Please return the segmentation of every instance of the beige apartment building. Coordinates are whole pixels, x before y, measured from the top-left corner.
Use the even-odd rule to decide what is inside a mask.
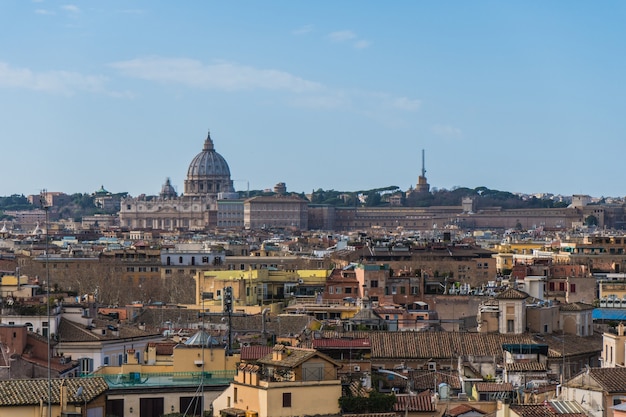
[[[244,228],[250,229],[290,228],[294,230],[308,230],[308,201],[294,195],[285,195],[277,194],[270,196],[260,196],[247,199],[244,203]]]

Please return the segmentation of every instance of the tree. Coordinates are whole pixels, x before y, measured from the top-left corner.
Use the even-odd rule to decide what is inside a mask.
[[[366,204],[366,206],[370,207],[379,206],[381,202],[381,197],[379,193],[374,191],[370,191],[367,195]]]
[[[344,396],[339,398],[339,405],[344,413],[376,413],[387,412],[393,409],[393,407],[397,401],[395,394],[383,394],[373,390],[369,395],[369,397],[351,396]]]
[[[590,215],[586,217],[584,221],[585,226],[591,227],[593,226],[597,226],[598,224],[598,219],[594,215]]]

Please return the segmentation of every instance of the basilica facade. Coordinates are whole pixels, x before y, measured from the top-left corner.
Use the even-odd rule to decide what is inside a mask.
[[[179,196],[170,182],[169,177],[164,183],[158,196],[125,197],[120,201],[120,227],[133,229],[188,230],[200,230],[217,225],[217,199],[239,198],[234,190],[229,167],[224,157],[215,151],[214,144],[209,132],[205,140],[202,151],[195,156],[189,165],[184,183],[184,194]]]

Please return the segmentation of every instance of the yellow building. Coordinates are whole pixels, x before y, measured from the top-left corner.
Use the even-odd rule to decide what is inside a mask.
[[[31,298],[36,292],[36,285],[31,285],[27,276],[22,276],[7,275],[0,277],[0,297],[23,298]]]
[[[598,283],[599,290],[600,308],[626,308],[626,281],[623,280],[619,281],[602,281]]]
[[[145,362],[139,363],[133,349],[128,349],[125,363],[119,366],[103,366],[94,373],[104,378],[109,383],[110,389],[107,399],[107,415],[115,415],[119,416],[130,415],[135,412],[139,415],[157,415],[194,410],[187,415],[201,415],[201,410],[208,410],[210,405],[232,380],[240,358],[239,354],[228,355],[223,346],[216,340],[201,330],[184,343],[165,342],[148,344],[143,356]]]
[[[521,255],[532,255],[536,251],[545,250],[545,243],[539,242],[514,242],[512,243],[508,243],[495,245],[493,249],[497,253],[492,256],[496,261],[496,270],[501,273],[511,270],[515,264],[516,260],[520,258]]]
[[[284,305],[280,303],[294,296],[313,297],[324,290],[325,283],[330,271],[325,269],[303,270],[286,270],[258,269],[245,271],[206,271],[198,272],[194,277],[196,285],[196,303],[194,308],[212,312],[223,312],[223,298],[224,288],[231,287],[233,296],[233,312],[245,312],[249,314],[259,314],[263,308],[270,307],[276,314]]]
[[[329,357],[313,349],[308,349],[276,345],[272,352],[255,363],[241,363],[234,380],[227,389],[213,403],[213,408],[216,415],[242,417],[285,417],[303,415],[319,415],[336,414],[340,411],[338,401],[341,395],[341,381],[338,377],[337,371],[341,365]]]

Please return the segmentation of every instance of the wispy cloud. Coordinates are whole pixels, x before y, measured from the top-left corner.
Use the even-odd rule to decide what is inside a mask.
[[[72,13],[80,13],[80,9],[75,5],[71,4],[65,4],[67,5],[62,5],[61,8],[63,10]]]
[[[355,39],[357,37],[355,33],[349,30],[344,30],[342,31],[338,31],[330,33],[328,36],[329,39],[334,42],[344,42]]]
[[[313,25],[306,25],[292,31],[292,34],[297,35],[304,35],[309,33],[313,31]]]
[[[145,10],[143,9],[122,9],[117,11],[119,12],[117,13],[124,14],[131,14],[140,15],[145,14]]]
[[[359,40],[354,43],[353,46],[358,49],[363,49],[369,47],[371,43],[368,41],[363,40]]]
[[[107,90],[105,86],[107,78],[103,76],[85,75],[79,73],[66,71],[58,71],[36,72],[26,68],[18,68],[12,67],[6,63],[0,62],[0,88],[13,88],[57,94],[70,95],[81,92],[95,93],[118,97],[130,97],[129,93],[116,92]]]
[[[412,99],[405,97],[390,97],[387,101],[389,104],[389,106],[398,109],[408,111],[416,111],[420,109],[422,103],[420,100]]]
[[[435,125],[431,127],[431,131],[436,135],[446,138],[455,139],[461,138],[463,134],[461,129],[452,126],[446,125]]]
[[[133,78],[166,84],[186,86],[195,89],[226,91],[249,91],[262,90],[290,94],[282,98],[289,106],[323,110],[334,109],[355,112],[375,114],[381,112],[400,115],[405,112],[415,112],[421,108],[421,100],[384,93],[361,90],[349,90],[334,88],[312,80],[307,80],[290,73],[276,69],[261,69],[231,62],[217,61],[208,64],[192,59],[151,56],[111,63],[110,67],[116,70],[122,75]]]
[[[35,13],[37,14],[44,15],[55,15],[55,12],[51,11],[52,10],[42,9],[35,9]]]
[[[288,101],[289,105],[295,107],[322,110],[330,110],[350,108],[351,104],[350,98],[342,94],[338,93],[334,94],[330,93],[325,95],[316,95],[296,96]]]
[[[357,34],[350,30],[342,30],[333,32],[327,35],[327,38],[331,41],[337,43],[347,43],[351,44],[354,48],[359,49],[363,49],[369,47],[371,43],[367,40],[361,39],[357,36]]]
[[[160,82],[181,84],[199,88],[227,90],[248,90],[255,89],[282,90],[294,92],[316,91],[322,88],[321,84],[303,79],[283,71],[272,69],[260,69],[229,62],[216,62],[209,64],[204,64],[199,61],[191,59],[174,58],[148,57],[113,63],[109,65],[125,75],[142,79]]]

